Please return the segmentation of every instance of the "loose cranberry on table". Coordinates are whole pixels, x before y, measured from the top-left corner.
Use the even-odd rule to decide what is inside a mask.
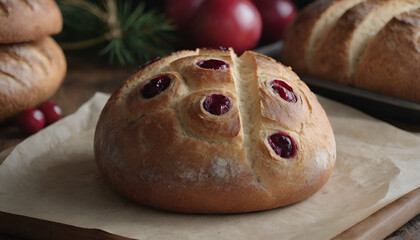
[[[262,22],[260,14],[254,4],[248,0],[205,0],[193,15],[189,23],[189,37],[192,41],[195,47],[217,47],[222,46],[231,47],[239,54],[246,50],[251,49],[256,45],[260,38],[262,29]]]
[[[297,12],[296,7],[291,0],[253,0],[260,13],[262,17],[263,27],[262,40],[268,43],[276,41],[281,40],[286,29],[296,15]]]
[[[42,129],[45,125],[45,117],[43,113],[40,110],[32,108],[28,108],[30,109],[26,109],[20,113],[19,118],[18,116],[17,124],[21,131],[27,134],[32,134],[37,132]]]
[[[49,101],[47,101],[40,105],[38,108],[44,115],[46,120],[46,124],[48,125],[53,123],[57,121],[61,118],[62,114],[62,110],[61,109],[56,103]]]

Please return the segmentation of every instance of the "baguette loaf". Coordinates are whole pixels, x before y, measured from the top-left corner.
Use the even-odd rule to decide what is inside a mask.
[[[12,117],[26,108],[33,107],[39,103],[48,99],[54,94],[60,85],[64,77],[66,70],[66,61],[63,52],[56,42],[49,36],[38,41],[25,43],[5,45],[0,45],[0,122]]]
[[[406,30],[399,29],[400,38],[392,37],[386,37],[388,43],[381,42],[394,47],[393,54],[384,53],[385,48],[377,46],[381,40],[375,37],[393,17],[420,8],[420,0],[366,0],[358,3],[344,11],[332,13],[328,11],[316,12],[310,11],[315,6],[329,5],[326,9],[333,7],[336,1],[326,0],[318,0],[301,13],[287,31],[282,56],[282,60],[293,67],[299,73],[352,86],[365,88],[371,91],[413,101],[413,97],[408,97],[404,89],[411,88],[406,84],[417,81],[419,65],[411,61],[418,58],[418,52],[413,44],[418,42],[416,35],[411,33],[415,27],[411,24]],[[308,39],[321,39],[313,44],[302,44],[299,51],[294,50],[299,48],[296,44]],[[308,11],[316,15],[311,18],[316,19],[315,23],[305,23]],[[324,31],[316,31],[315,25],[322,25],[326,26]],[[405,49],[411,48],[411,56],[399,51]],[[381,39],[386,36],[382,34],[394,35],[391,30],[381,34]],[[310,37],[295,33],[305,31]],[[411,15],[411,19],[418,18],[418,15]],[[403,46],[398,44],[411,44],[411,46]],[[400,63],[412,62],[409,65]],[[379,88],[387,88],[386,92]],[[389,42],[399,40],[401,42]],[[370,81],[374,78],[379,80]],[[383,82],[379,85],[374,83]],[[376,52],[374,56],[371,52]]]
[[[398,98],[420,103],[420,86],[419,82],[420,78],[420,8],[393,18],[379,33],[373,40],[367,49],[356,68],[355,75],[355,86],[363,89]]]
[[[230,213],[254,211],[274,208],[298,202],[311,196],[325,184],[334,166],[336,154],[334,137],[328,118],[315,96],[301,80],[288,68],[268,57],[249,51],[237,57],[232,50],[227,51],[203,49],[192,51],[179,51],[145,67],[130,78],[112,95],[103,110],[97,125],[94,142],[95,157],[98,168],[112,188],[127,197],[142,204],[172,211],[199,213]]]
[[[38,40],[43,37],[58,33],[61,31],[63,22],[61,13],[57,5],[54,0],[2,0],[0,3],[0,43],[4,44],[25,42]]]

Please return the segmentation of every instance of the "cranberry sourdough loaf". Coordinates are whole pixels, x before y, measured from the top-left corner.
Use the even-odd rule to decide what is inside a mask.
[[[307,198],[320,189],[328,179],[335,163],[336,151],[333,133],[326,114],[315,96],[293,71],[270,58],[248,50],[238,58],[231,50],[198,49],[194,51],[180,51],[150,64],[143,68],[125,82],[111,97],[104,108],[97,125],[94,142],[94,149],[97,166],[112,188],[129,198],[142,204],[172,211],[199,213],[230,213],[254,211],[274,208],[294,203]]]
[[[56,42],[51,37],[46,37],[38,41],[5,45],[0,45],[0,122],[12,117],[26,108],[32,107],[49,98],[56,92],[65,76],[66,68],[66,61],[63,52]]]
[[[42,37],[59,33],[62,28],[62,15],[55,1],[53,0],[2,0],[0,3],[0,43],[4,44],[7,43],[14,43],[32,41],[38,40]]]
[[[417,81],[420,73],[419,50],[419,35],[412,32],[418,32],[419,27],[412,23],[419,20],[404,21],[408,18],[400,16],[420,9],[420,0],[369,0],[359,1],[337,0],[318,0],[304,9],[287,31],[282,54],[282,60],[300,74],[314,76],[319,78],[365,89],[375,92],[412,101],[420,102],[420,97],[414,98],[406,94],[404,89],[412,87],[419,91],[420,85],[408,86]],[[395,25],[395,21],[403,22],[407,24],[399,24],[399,34],[392,32],[388,23]],[[392,53],[382,52],[385,48],[380,46],[380,40],[386,37],[386,43],[382,41]],[[396,89],[383,91],[384,88],[392,88],[397,84],[401,86]],[[410,19],[418,18],[418,14],[409,14]],[[404,54],[398,50],[404,48]],[[408,63],[408,65],[402,65],[401,62]],[[386,53],[386,57],[380,56]],[[372,52],[377,52],[375,56]],[[399,72],[403,74],[393,74]]]

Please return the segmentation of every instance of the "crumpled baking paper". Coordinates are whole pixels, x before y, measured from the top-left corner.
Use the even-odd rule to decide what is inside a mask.
[[[0,211],[52,221],[80,227],[101,229],[110,233],[137,239],[276,239],[330,239],[401,196],[420,186],[420,137],[377,120],[346,106],[321,97],[319,99],[330,119],[335,135],[337,146],[337,163],[332,175],[327,184],[317,193],[305,201],[289,206],[272,210],[242,214],[218,215],[205,215],[172,213],[144,207],[128,200],[113,191],[103,182],[94,162],[93,147],[93,137],[96,123],[100,113],[109,96],[99,92],[75,113],[59,121],[27,139],[16,147],[0,167]]]

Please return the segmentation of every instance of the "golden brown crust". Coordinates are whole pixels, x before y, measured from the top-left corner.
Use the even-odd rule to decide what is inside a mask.
[[[350,54],[351,44],[356,31],[360,25],[364,23],[365,19],[376,10],[381,7],[386,0],[370,0],[355,6],[346,12],[337,22],[325,38],[316,51],[313,58],[309,64],[309,72],[313,75],[320,78],[345,84],[350,84],[351,79],[350,64]]]
[[[254,170],[261,181],[278,203],[285,205],[300,201],[311,195],[320,189],[328,179],[331,173],[335,158],[335,144],[332,130],[327,117],[324,111],[317,101],[316,97],[302,81],[288,68],[278,63],[274,66],[272,65],[275,61],[265,56],[256,55],[257,73],[259,77],[260,84],[266,85],[266,80],[273,79],[283,79],[292,87],[298,97],[298,101],[294,103],[285,102],[276,95],[269,97],[264,94],[261,95],[261,106],[264,106],[268,99],[277,98],[277,104],[282,106],[277,113],[274,118],[266,115],[261,110],[260,135],[263,136],[254,140],[259,143],[256,149],[256,160],[252,165]],[[282,158],[275,154],[269,145],[267,140],[270,135],[277,132],[284,132],[291,136],[296,142],[298,149],[297,155],[292,159],[288,159]],[[276,77],[264,75],[265,73],[274,71]],[[263,90],[264,87],[260,87],[260,92],[270,92],[268,87]],[[271,108],[267,104],[265,108]]]
[[[355,76],[355,86],[374,92],[415,102],[420,102],[419,86],[418,81],[420,77],[420,8],[393,18],[377,35],[367,49],[360,61],[356,69]]]
[[[307,62],[312,58],[308,55],[308,51],[313,51],[319,43],[325,34],[333,24],[331,21],[335,21],[344,11],[364,0],[319,0],[310,4],[300,12],[286,32],[285,35],[284,45],[282,53],[282,60],[287,65],[293,66],[293,70],[302,74],[307,72]]]
[[[338,5],[346,2],[344,1],[318,0],[312,6],[304,10],[305,18],[308,12],[315,14],[309,21],[296,21],[303,24],[293,24],[289,30],[290,34],[284,45],[283,54],[285,62],[290,64],[299,73],[325,80],[362,88],[370,91],[416,102],[420,102],[415,93],[411,93],[418,78],[418,64],[417,60],[419,56],[416,47],[419,41],[417,35],[413,33],[415,26],[416,17],[412,16],[404,20],[407,24],[400,23],[398,32],[403,34],[398,35],[388,30],[382,30],[381,37],[375,37],[393,17],[405,12],[420,8],[420,0],[363,0],[347,10],[336,21]],[[325,26],[324,33],[314,26]],[[313,11],[314,6],[323,6],[315,8],[322,11]],[[313,39],[318,39],[319,43],[315,45]],[[301,53],[303,48],[306,53]]]
[[[94,145],[95,157],[98,168],[112,188],[129,198],[142,204],[173,211],[203,213],[230,213],[262,210],[287,205],[307,198],[323,186],[331,173],[335,160],[335,145],[333,133],[327,117],[315,96],[293,72],[271,58],[248,51],[239,58],[231,51],[197,50],[178,52],[148,66],[137,73],[123,84],[111,97],[104,108],[96,128]],[[267,137],[278,132],[287,133],[297,144],[297,154],[289,159],[279,157],[269,145]],[[143,99],[139,92],[141,87],[151,79],[166,73],[173,80],[170,86],[155,98]],[[228,96],[232,104],[230,109],[226,114],[218,116],[209,114],[203,107],[203,98],[215,93]],[[283,100],[267,83],[273,79],[281,79],[290,85],[298,96],[298,100],[295,104]],[[230,68],[222,70],[211,70],[197,67],[196,60],[218,59],[229,63]],[[263,113],[274,104],[280,112]],[[264,102],[270,93],[270,105]]]
[[[66,61],[63,52],[56,42],[51,37],[46,37],[39,41],[35,42],[5,45],[0,45],[0,122],[12,117],[21,111],[27,108],[32,107],[51,97],[56,91],[64,78],[66,70]]]
[[[361,3],[350,9],[340,18],[325,38],[316,51],[313,58],[309,64],[309,72],[313,75],[317,77],[349,85],[353,85],[352,77],[357,63],[366,48],[376,34],[394,15],[420,6],[419,0],[369,0]]]
[[[0,43],[4,44],[11,43],[16,43],[39,40],[43,37],[59,33],[62,29],[62,15],[57,5],[54,0],[4,0],[0,2]]]
[[[210,69],[204,69],[201,71],[193,71],[197,68],[196,64],[204,58],[201,56],[192,56],[184,58],[175,61],[171,64],[174,69],[179,69],[179,73],[185,77],[186,81],[191,80],[191,81],[186,83],[190,88],[195,89],[199,89],[210,88],[222,84],[230,85],[230,87],[234,87],[234,82],[232,74],[232,69],[228,68],[214,73],[214,71]],[[222,60],[232,66],[233,63],[229,55],[227,56],[218,56],[217,59]],[[201,81],[194,81],[194,79],[204,79]],[[206,54],[205,56],[210,56]]]
[[[288,28],[285,33],[283,49],[282,54],[282,58],[283,62],[287,65],[293,66],[293,70],[302,73],[306,73],[306,63],[305,59],[306,55],[306,50],[313,28],[317,20],[322,16],[320,15],[327,10],[331,3],[335,2],[337,0],[326,0],[324,1],[317,1],[309,5],[301,11]]]
[[[240,123],[238,107],[238,101],[233,93],[220,89],[216,90],[208,90],[193,92],[185,97],[180,103],[179,108],[177,110],[180,116],[180,120],[183,124],[186,131],[198,137],[211,140],[212,139],[229,139],[238,136],[240,132]],[[206,97],[212,94],[221,94],[228,97],[232,102],[231,110],[225,114],[218,116],[209,113],[202,107]]]
[[[305,97],[307,93],[302,91],[308,87],[290,70],[277,62],[273,61],[265,56],[259,55],[255,59],[255,64],[258,66],[256,70],[259,77],[260,86],[259,87],[259,95],[261,95],[261,112],[263,117],[283,126],[290,129],[301,129],[304,124],[308,121],[309,113],[309,109]],[[292,86],[298,97],[296,103],[290,103],[283,101],[279,101],[278,94],[271,89],[270,84],[272,80],[281,80],[286,82]]]

